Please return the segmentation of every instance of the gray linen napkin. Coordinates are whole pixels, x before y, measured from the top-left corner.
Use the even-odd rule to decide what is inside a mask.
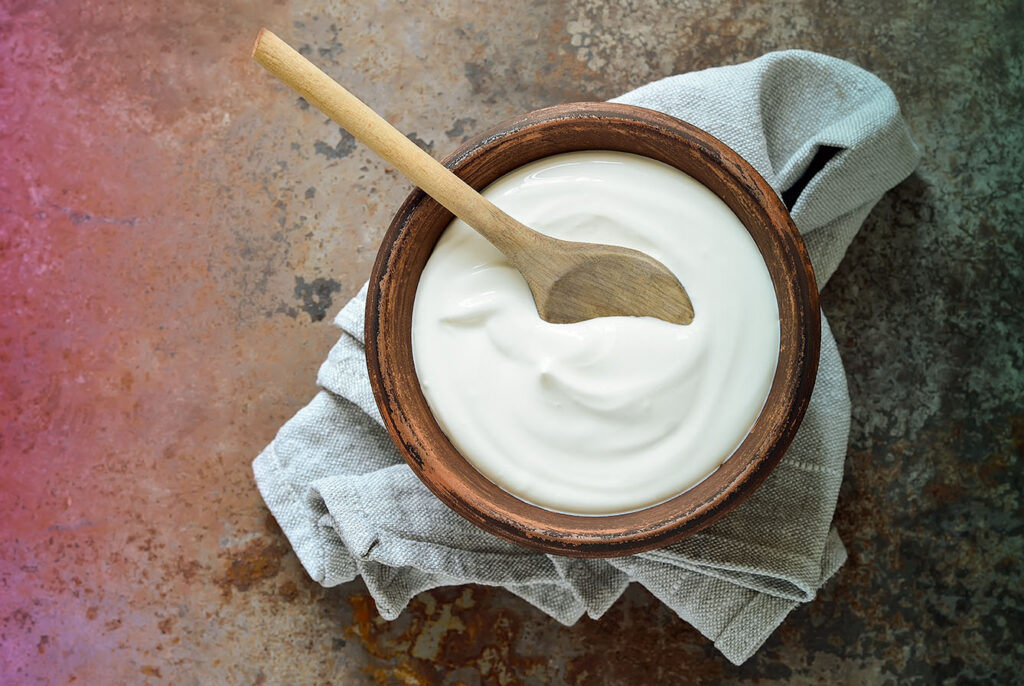
[[[831,524],[842,476],[850,418],[850,404],[841,359],[824,316],[818,378],[803,424],[780,466],[748,500],[714,526],[676,545],[639,555],[607,560],[579,560],[535,553],[482,532],[440,503],[404,464],[383,428],[368,382],[363,345],[364,289],[338,313],[335,323],[344,331],[318,374],[320,393],[291,419],[253,464],[257,486],[311,577],[328,587],[362,576],[383,618],[394,619],[417,593],[439,586],[472,583],[502,586],[567,625],[586,614],[599,618],[635,580],[714,642],[727,658],[738,665],[750,657],[797,604],[809,601],[846,558],[845,548]],[[615,101],[661,110],[706,130],[738,151],[788,200],[803,185],[791,211],[805,238],[820,286],[831,276],[866,215],[883,194],[911,173],[919,158],[892,92],[876,77],[846,62],[808,51],[773,52],[749,63],[667,78],[630,92]],[[838,149],[816,173],[824,157],[816,152]]]

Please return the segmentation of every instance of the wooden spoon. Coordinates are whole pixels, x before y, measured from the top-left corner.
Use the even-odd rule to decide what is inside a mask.
[[[266,28],[257,35],[252,58],[404,174],[412,182],[487,239],[504,254],[525,279],[533,294],[540,317],[551,323],[572,323],[602,316],[628,315],[656,317],[675,324],[689,324],[693,318],[692,304],[682,285],[666,267],[645,253],[622,247],[558,240],[535,231],[510,217],[429,155],[326,74]]]

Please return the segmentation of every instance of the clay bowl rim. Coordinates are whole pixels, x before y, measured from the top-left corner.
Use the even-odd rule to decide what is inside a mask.
[[[718,194],[740,218],[756,242],[769,268],[780,309],[781,346],[777,371],[766,402],[756,422],[734,453],[714,472],[697,485],[667,501],[633,512],[610,515],[571,515],[552,511],[524,502],[487,480],[457,451],[438,426],[418,385],[411,349],[411,312],[420,273],[439,235],[453,215],[417,188],[407,197],[384,236],[368,284],[365,324],[367,366],[374,397],[390,436],[407,463],[427,487],[450,508],[485,531],[534,550],[573,557],[618,557],[666,546],[709,526],[749,496],[773,470],[790,444],[806,410],[816,376],[820,341],[820,317],[816,281],[804,243],[781,199],[753,167],[724,143],[690,124],[652,110],[613,103],[572,103],[537,110],[505,122],[462,145],[442,162],[475,188],[481,189],[505,173],[542,157],[578,150],[619,150],[652,157],[686,172]]]

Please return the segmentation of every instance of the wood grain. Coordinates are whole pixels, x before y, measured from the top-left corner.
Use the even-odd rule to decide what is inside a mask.
[[[657,317],[676,324],[690,324],[694,309],[684,288],[670,270],[652,256],[624,247],[561,240],[536,232],[507,214],[438,162],[333,79],[267,29],[260,30],[254,45],[252,58],[396,168],[421,189],[497,247],[521,273],[532,291],[540,317],[552,323],[571,323],[602,316],[627,315]]]
[[[772,471],[789,445],[805,413],[816,375],[820,340],[820,315],[813,271],[802,240],[781,200],[762,177],[740,156],[709,134],[664,114],[626,105],[602,103],[576,103],[539,110],[505,123],[469,142],[444,161],[447,166],[477,190],[511,170],[542,157],[578,150],[618,150],[647,156],[683,170],[714,191],[738,215],[762,253],[774,285],[780,314],[781,346],[777,370],[764,408],[751,431],[732,456],[703,482],[666,502],[631,513],[605,516],[578,516],[553,512],[521,501],[484,478],[453,447],[431,414],[416,378],[411,345],[411,314],[419,275],[441,233],[452,219],[451,213],[419,191],[412,193],[398,212],[384,238],[371,275],[367,301],[365,331],[368,369],[375,397],[390,436],[420,479],[443,501],[468,520],[491,533],[536,550],[577,557],[616,557],[665,546],[710,525],[745,499]]]

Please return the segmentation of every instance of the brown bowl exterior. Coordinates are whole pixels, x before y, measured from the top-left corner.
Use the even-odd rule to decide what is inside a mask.
[[[453,446],[434,419],[416,378],[411,341],[411,317],[419,276],[438,238],[454,216],[418,189],[408,197],[386,233],[370,277],[366,309],[365,338],[369,374],[376,402],[392,439],[411,468],[437,497],[472,523],[497,536],[542,552],[579,557],[616,557],[662,547],[694,534],[730,511],[758,487],[781,459],[802,420],[813,388],[819,356],[820,316],[815,277],[803,242],[780,198],[750,165],[722,142],[689,124],[651,110],[619,104],[576,103],[539,110],[509,121],[461,147],[443,162],[470,185],[479,190],[511,170],[543,157],[578,150],[617,150],[647,156],[682,170],[710,188],[735,212],[758,245],[775,287],[780,315],[781,347],[776,374],[763,410],[742,444],[713,474],[693,488],[665,502],[635,512],[603,516],[583,516],[553,512],[524,502],[484,478]]]

